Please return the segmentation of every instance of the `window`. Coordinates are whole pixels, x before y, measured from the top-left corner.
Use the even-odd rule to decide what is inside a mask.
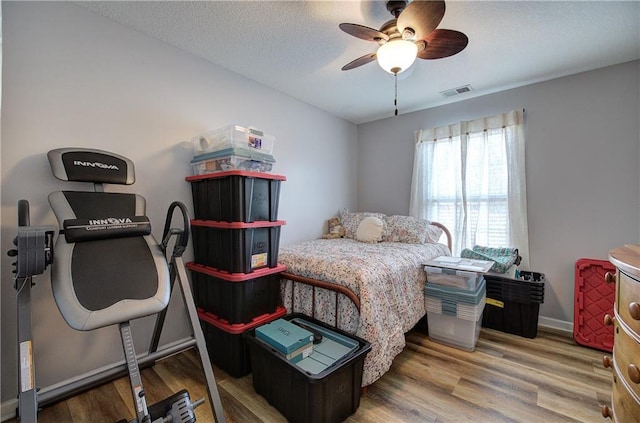
[[[526,184],[524,168],[524,141],[522,125],[523,111],[516,111],[492,117],[428,130],[417,131],[410,207],[411,215],[443,223],[451,230],[453,237],[453,255],[459,255],[462,249],[480,245],[492,247],[516,247],[523,258],[523,266],[528,265],[528,236],[526,208]]]

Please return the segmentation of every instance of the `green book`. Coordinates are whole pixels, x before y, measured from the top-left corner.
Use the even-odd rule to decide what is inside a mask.
[[[275,348],[286,356],[299,351],[304,350],[306,346],[311,346],[313,339],[313,333],[294,324],[284,319],[278,319],[267,324],[260,326],[255,329],[255,334],[257,338],[265,342]]]
[[[271,351],[280,356],[293,363],[297,363],[306,358],[310,356],[314,351],[314,347],[312,343],[309,343],[292,352],[288,354],[285,354],[276,349],[271,348]],[[263,344],[267,347],[271,347],[271,344],[269,344],[265,341],[256,337],[256,342]]]

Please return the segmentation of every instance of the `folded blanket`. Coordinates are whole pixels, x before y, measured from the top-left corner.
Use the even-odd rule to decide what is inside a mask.
[[[521,258],[518,253],[518,248],[497,248],[480,246],[476,245],[471,249],[463,249],[461,252],[461,257],[474,259],[494,261],[494,264],[490,270],[500,273],[506,273],[513,264],[519,265]]]

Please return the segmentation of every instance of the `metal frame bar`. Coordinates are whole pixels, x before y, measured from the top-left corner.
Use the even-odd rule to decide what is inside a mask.
[[[133,338],[131,331],[130,322],[126,321],[119,324],[119,329],[122,341],[122,345],[128,370],[131,392],[134,406],[137,418],[137,422],[141,423],[149,420],[149,415],[141,376],[137,360]]]
[[[296,283],[301,283],[312,287],[312,317],[315,317],[315,300],[316,288],[324,289],[335,293],[335,300],[334,317],[335,327],[338,327],[338,297],[340,293],[352,301],[359,314],[360,311],[360,301],[357,295],[347,287],[326,281],[301,276],[287,272],[283,272],[281,275],[282,279],[289,280],[292,282],[291,289],[291,304],[292,312],[295,312],[295,289]]]
[[[37,419],[38,395],[35,383],[35,368],[33,354],[33,348],[31,318],[31,299],[32,277],[28,277],[16,279],[17,299],[17,312],[18,326],[17,330],[18,342],[18,359],[19,363],[18,380],[18,398],[20,418],[22,422],[35,422]]]

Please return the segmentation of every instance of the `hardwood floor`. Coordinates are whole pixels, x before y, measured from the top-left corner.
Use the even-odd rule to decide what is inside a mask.
[[[470,353],[433,342],[423,333],[415,330],[407,334],[407,347],[395,360],[391,370],[369,388],[362,397],[359,410],[345,421],[350,423],[363,422],[528,422],[604,422],[599,410],[602,404],[610,404],[611,372],[601,366],[604,352],[575,345],[570,335],[541,329],[534,340],[483,328],[475,351]],[[130,419],[134,416],[127,379],[120,379],[67,400],[44,408],[39,414],[38,422],[73,422],[112,423],[123,418]],[[206,396],[203,374],[195,351],[191,350],[163,360],[142,373],[149,404],[183,388],[189,389],[192,400]],[[230,377],[222,370],[214,368],[224,409],[228,422],[286,422],[283,416],[253,390],[251,375],[236,379]],[[195,410],[199,422],[214,422],[208,402]]]

